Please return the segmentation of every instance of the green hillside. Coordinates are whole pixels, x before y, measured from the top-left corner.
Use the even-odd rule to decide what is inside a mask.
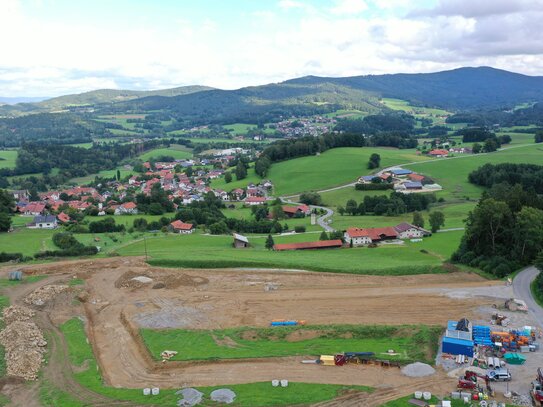
[[[53,98],[34,104],[39,108],[50,110],[53,109],[58,109],[70,106],[74,106],[91,105],[103,103],[112,103],[150,96],[160,96],[171,97],[209,90],[214,88],[203,86],[184,86],[180,87],[160,90],[143,91],[129,90],[103,89],[77,94],[67,95]]]
[[[377,170],[367,170],[367,165],[370,155],[377,152],[381,157],[381,167],[385,167],[412,162],[430,160],[426,157],[417,155],[415,150],[402,150],[391,148],[359,148],[352,147],[348,148],[337,148],[329,150],[317,156],[303,157],[277,163],[272,166],[268,176],[275,185],[275,195],[290,195],[306,191],[319,190],[357,181],[356,180],[361,176]]]

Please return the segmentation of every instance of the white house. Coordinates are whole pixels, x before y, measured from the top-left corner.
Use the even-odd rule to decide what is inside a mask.
[[[39,215],[34,217],[33,221],[29,226],[30,228],[43,229],[54,229],[58,227],[58,222],[56,217],[52,215],[47,215],[43,216]]]
[[[179,220],[170,223],[171,228],[174,233],[187,234],[192,234],[194,230],[194,228],[193,224],[185,223]]]
[[[348,228],[344,234],[344,238],[346,243],[351,244],[351,242],[353,247],[360,246],[371,244],[372,240],[368,233],[366,229],[356,228]]]

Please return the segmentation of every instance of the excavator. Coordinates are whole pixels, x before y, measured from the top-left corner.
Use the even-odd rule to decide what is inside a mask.
[[[480,379],[484,380],[486,387],[486,391],[489,396],[493,396],[494,392],[490,384],[490,379],[488,375],[482,375],[472,371],[467,370],[462,378],[460,376],[457,387],[462,389],[475,390],[479,390],[480,388],[478,385],[477,380]]]

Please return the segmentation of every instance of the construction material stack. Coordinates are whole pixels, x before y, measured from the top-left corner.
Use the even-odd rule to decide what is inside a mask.
[[[474,344],[481,346],[493,346],[493,343],[491,339],[491,332],[490,327],[482,325],[477,325],[473,327],[473,340]]]

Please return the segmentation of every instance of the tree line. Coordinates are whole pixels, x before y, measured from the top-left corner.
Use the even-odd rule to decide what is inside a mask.
[[[475,209],[469,213],[466,223],[466,230],[458,249],[452,256],[451,260],[479,268],[498,277],[502,277],[521,267],[532,263],[543,251],[543,202],[541,198],[535,191],[532,176],[539,174],[543,167],[523,164],[501,164],[495,167],[505,166],[518,175],[524,174],[518,178],[519,183],[511,184],[503,178],[509,176],[498,169],[496,178],[491,174],[492,168],[486,165],[470,174],[470,179],[491,186],[484,194]],[[488,174],[490,181],[483,183],[483,174]]]

